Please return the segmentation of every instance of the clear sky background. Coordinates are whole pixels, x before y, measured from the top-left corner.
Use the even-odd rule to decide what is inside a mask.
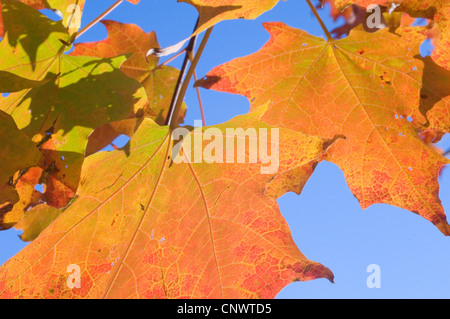
[[[280,210],[290,226],[294,240],[302,252],[310,259],[321,263],[330,268],[335,276],[335,285],[325,279],[293,283],[281,291],[277,298],[450,298],[450,239],[441,234],[434,225],[417,215],[402,209],[382,204],[374,205],[363,211],[349,189],[340,169],[332,163],[324,162],[319,165],[300,196],[290,193],[278,199]],[[215,27],[197,69],[198,76],[202,77],[214,67],[237,57],[248,55],[260,49],[270,37],[262,26],[262,22],[281,21],[293,27],[299,28],[317,36],[325,36],[304,0],[283,0],[271,11],[252,21],[244,20],[225,21]],[[166,47],[186,38],[191,33],[197,18],[197,12],[192,6],[172,0],[142,0],[138,6],[125,2],[106,18],[126,23],[135,23],[147,32],[156,31],[161,46]],[[224,122],[239,114],[248,113],[249,103],[245,97],[201,89],[207,125],[212,125]],[[18,237],[17,230],[0,231],[0,265],[26,245]],[[87,1],[82,22],[83,27],[116,1],[111,0]],[[194,121],[201,119],[195,89],[190,89],[185,99],[189,108],[185,124],[193,125]],[[445,168],[440,178],[440,196],[447,213],[450,214],[450,168]],[[381,268],[381,288],[368,288],[366,281],[369,275],[366,268],[374,263]],[[100,23],[77,40],[81,42],[100,40],[106,37],[106,31]],[[329,29],[343,22],[334,23],[329,17],[328,7],[319,11]],[[439,145],[444,149],[450,149],[450,139],[447,135]],[[183,58],[179,58],[173,65],[179,67]],[[429,51],[429,47],[424,46],[424,54]]]

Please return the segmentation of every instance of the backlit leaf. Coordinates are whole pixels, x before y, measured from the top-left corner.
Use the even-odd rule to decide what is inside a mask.
[[[226,143],[226,128],[266,129],[267,135],[258,135],[257,140],[245,136],[248,132],[237,133],[238,139],[268,144],[269,152],[279,150],[279,170],[270,174],[262,174],[261,168],[268,166],[260,161],[251,164],[248,159],[252,154],[245,150],[245,163],[237,164],[238,154],[232,156],[234,163],[177,163],[171,161],[172,141],[167,127],[161,127],[145,118],[130,141],[129,156],[121,151],[103,152],[92,155],[86,160],[76,201],[28,246],[0,268],[0,297],[83,298],[272,298],[287,284],[296,280],[309,280],[323,277],[332,280],[333,276],[328,268],[307,259],[294,244],[288,227],[278,208],[276,197],[282,192],[299,190],[299,180],[306,180],[323,154],[324,143],[321,139],[284,129],[279,130],[278,141],[272,128],[259,121],[263,108],[248,115],[241,116],[214,128],[190,129],[189,139],[204,138],[200,148],[195,144],[193,152],[205,150],[211,141]],[[81,289],[68,289],[68,267],[71,263],[81,268]]]
[[[38,165],[41,158],[41,155],[36,147],[28,137],[18,129],[12,118],[4,112],[0,111],[0,161],[1,165],[0,176],[0,229],[7,228],[4,224],[4,216],[19,199],[15,186],[18,175],[16,173],[22,170],[25,170],[33,166]]]
[[[193,36],[197,35],[218,23],[225,20],[240,19],[254,19],[273,8],[280,0],[178,0],[178,2],[184,2],[193,5],[197,10],[199,14],[199,20],[196,31],[188,38],[170,47],[160,50],[155,50],[160,47],[156,47],[148,52],[148,55],[164,56],[176,52]]]
[[[42,181],[47,187],[42,199],[50,205],[58,208],[65,207],[76,192],[89,134],[97,127],[110,122],[143,115],[148,103],[144,89],[137,81],[128,77],[120,70],[120,65],[127,59],[124,55],[109,59],[94,57],[77,57],[64,54],[66,48],[63,42],[69,40],[69,35],[60,22],[53,22],[34,9],[17,1],[3,0],[3,14],[6,30],[5,35],[0,45],[0,55],[6,57],[0,61],[0,69],[32,81],[47,81],[43,85],[19,91],[0,100],[0,109],[11,115],[20,130],[33,140],[44,156]]]
[[[179,2],[183,2],[191,4],[198,10],[200,18],[198,29],[195,34],[198,34],[221,21],[236,19],[254,19],[267,11],[271,10],[280,0],[203,0],[179,0]]]
[[[439,65],[449,70],[450,70],[450,1],[446,0],[407,0],[397,1],[375,0],[336,0],[336,4],[339,8],[343,8],[351,4],[356,4],[366,8],[371,5],[384,5],[389,7],[393,4],[400,5],[394,10],[408,12],[411,16],[432,19],[437,25],[439,29],[439,33],[436,38],[436,47],[432,55],[433,60]]]
[[[69,55],[74,56],[89,56],[105,58],[113,58],[125,54],[130,54],[129,58],[119,67],[126,75],[139,81],[146,91],[149,102],[149,107],[145,109],[145,115],[154,118],[158,124],[165,124],[168,110],[179,74],[179,70],[169,66],[159,66],[159,58],[151,56],[146,60],[146,52],[152,48],[159,47],[155,32],[146,33],[140,28],[133,24],[124,24],[119,22],[108,20],[102,21],[108,32],[108,38],[104,40],[90,43],[76,43],[74,51]]]
[[[449,132],[448,104],[448,90],[442,82],[427,82],[436,74],[436,67],[420,58],[419,47],[424,38],[420,28],[399,28],[394,34],[385,29],[370,34],[363,31],[353,30],[348,38],[336,41],[328,41],[312,36],[301,30],[291,28],[282,23],[266,23],[265,27],[272,36],[268,43],[258,52],[247,57],[240,58],[213,69],[206,78],[199,81],[197,85],[217,90],[246,95],[254,105],[271,99],[272,103],[262,120],[273,125],[294,129],[304,133],[327,138],[340,134],[346,136],[346,141],[341,140],[330,150],[328,158],[343,170],[348,184],[364,209],[375,203],[392,204],[417,213],[434,223],[447,236],[450,231],[438,194],[438,176],[441,168],[450,162],[424,143],[418,133],[428,129]],[[439,78],[447,76],[441,72]],[[424,96],[424,91],[431,95]]]

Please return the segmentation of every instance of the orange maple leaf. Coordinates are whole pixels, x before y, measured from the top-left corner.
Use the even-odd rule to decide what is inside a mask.
[[[292,281],[325,278],[333,281],[333,275],[329,269],[306,258],[295,245],[286,222],[280,213],[276,199],[281,193],[301,190],[300,180],[306,181],[322,157],[327,144],[323,140],[286,129],[279,129],[279,140],[275,139],[271,127],[258,121],[265,108],[261,108],[252,113],[241,116],[214,128],[192,129],[187,138],[194,139],[204,136],[203,144],[194,146],[193,153],[206,148],[210,141],[225,143],[228,139],[227,129],[267,129],[268,135],[258,137],[259,143],[272,143],[271,150],[279,150],[279,171],[269,174],[261,174],[262,161],[237,163],[239,154],[233,155],[234,163],[213,164],[189,162],[171,162],[173,141],[168,127],[161,127],[149,119],[144,119],[130,141],[129,154],[119,151],[97,153],[88,158],[83,169],[81,185],[77,194],[77,200],[30,244],[0,268],[0,297],[5,298],[16,297],[55,298],[272,298],[286,285]],[[79,289],[70,289],[66,283],[69,277],[68,268],[72,264],[81,268]],[[235,136],[248,142],[252,139],[243,130]],[[253,155],[246,150],[245,159]]]
[[[438,27],[437,35],[434,31],[430,33],[430,36],[434,37],[436,47],[432,55],[433,60],[439,65],[449,70],[450,70],[450,1],[446,0],[404,0],[398,1],[376,0],[335,0],[336,4],[338,8],[344,8],[351,4],[356,4],[365,8],[371,5],[379,5],[390,6],[393,4],[400,5],[394,10],[407,12],[413,17],[421,17],[431,19]]]
[[[346,141],[339,141],[326,158],[337,164],[344,172],[349,187],[364,208],[376,203],[387,203],[415,212],[432,222],[446,235],[450,235],[450,229],[438,196],[438,176],[441,168],[450,162],[424,143],[418,133],[427,129],[448,130],[450,126],[448,115],[449,91],[442,87],[437,91],[435,82],[422,82],[425,71],[427,81],[435,74],[430,63],[416,58],[419,53],[419,47],[425,37],[421,28],[398,28],[395,34],[385,29],[371,34],[358,30],[353,30],[348,38],[328,41],[312,36],[301,30],[291,28],[282,23],[265,23],[265,27],[271,35],[269,42],[258,52],[246,57],[236,59],[214,69],[196,85],[217,90],[245,95],[251,100],[252,106],[267,100],[273,101],[262,120],[272,125],[289,128],[308,134],[330,138],[338,133],[346,136]],[[424,90],[430,95],[424,97]]]

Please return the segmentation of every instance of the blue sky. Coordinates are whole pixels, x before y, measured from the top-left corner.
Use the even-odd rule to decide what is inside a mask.
[[[402,209],[382,204],[374,205],[363,211],[347,186],[343,174],[337,166],[325,161],[319,165],[300,196],[293,194],[287,194],[278,200],[280,208],[290,227],[295,241],[303,253],[310,259],[322,263],[335,273],[335,285],[324,279],[291,284],[281,291],[277,298],[450,298],[450,239],[442,235],[431,223],[416,215]],[[234,58],[250,54],[260,49],[270,37],[260,23],[272,21],[281,21],[293,27],[297,27],[317,36],[323,36],[323,31],[313,16],[305,1],[290,0],[281,2],[271,11],[252,21],[243,20],[225,21],[216,26],[197,69],[198,77],[204,76],[210,69]],[[187,37],[191,32],[197,17],[196,11],[192,6],[172,0],[143,0],[138,6],[125,2],[106,18],[124,22],[137,24],[146,31],[156,31],[161,47],[169,46]],[[215,92],[201,89],[207,124],[212,125],[224,122],[239,114],[249,112],[249,101],[241,96]],[[26,245],[20,241],[15,230],[0,232],[0,265]],[[100,1],[87,1],[82,26],[88,23],[115,1],[104,0]],[[185,124],[191,124],[201,118],[195,90],[191,88],[185,98],[189,108]],[[440,196],[446,211],[450,213],[450,171],[447,167],[440,178]],[[369,275],[366,268],[372,264],[380,265],[381,273],[381,288],[368,288],[366,282]],[[98,25],[79,38],[80,42],[99,40],[107,36],[103,25]],[[323,8],[320,13],[331,30],[334,23],[328,17],[328,10]],[[450,148],[450,140],[447,136],[439,145],[445,149]],[[178,59],[172,66],[179,66],[182,59]],[[430,49],[426,46],[424,52]]]

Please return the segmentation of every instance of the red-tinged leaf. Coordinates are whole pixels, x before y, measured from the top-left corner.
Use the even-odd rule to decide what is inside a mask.
[[[439,65],[449,70],[450,70],[450,1],[446,0],[407,0],[397,1],[375,0],[336,0],[336,4],[339,8],[343,8],[351,4],[356,4],[366,8],[371,5],[382,5],[390,7],[392,4],[399,5],[395,10],[408,12],[413,17],[419,17],[431,19],[436,23],[439,29],[439,34],[437,34],[435,39],[436,47],[432,55],[433,60]]]
[[[24,214],[29,208],[39,204],[42,194],[34,188],[39,182],[43,170],[39,167],[32,167],[14,177],[18,180],[16,180],[14,187],[18,195],[18,201],[10,209],[3,212],[0,225],[0,230],[5,230],[12,227],[23,218]]]
[[[421,28],[398,28],[395,34],[386,29],[371,34],[354,29],[348,38],[328,42],[300,30],[291,28],[282,23],[268,23],[264,25],[272,36],[268,43],[257,53],[227,63],[214,69],[196,85],[221,91],[242,94],[248,97],[254,106],[271,99],[272,103],[262,120],[267,123],[326,138],[339,134],[346,136],[346,141],[339,141],[329,154],[328,159],[337,164],[343,170],[350,188],[364,209],[375,203],[392,204],[417,213],[434,223],[447,236],[450,231],[438,194],[438,175],[443,166],[450,162],[425,144],[417,133],[428,129],[449,132],[448,104],[448,90],[442,82],[428,82],[436,74],[436,66],[432,62],[419,60],[419,48],[424,38]],[[425,97],[423,91],[430,95]]]
[[[330,9],[330,14],[334,21],[336,21],[340,18],[342,17],[347,20],[348,19],[353,15],[353,6],[349,6],[341,10],[340,10],[336,7],[335,0],[320,0],[320,7],[325,7],[323,6],[329,5]]]
[[[16,190],[17,179],[19,174],[29,168],[38,165],[41,159],[41,155],[38,150],[29,138],[19,130],[11,117],[0,110],[0,161],[1,165],[0,176],[0,229],[8,228],[7,221],[4,222],[5,214],[12,209],[13,205],[19,201],[19,195]]]
[[[130,141],[129,154],[119,151],[97,153],[87,159],[83,168],[81,186],[78,191],[77,200],[69,207],[29,245],[0,268],[0,297],[5,298],[255,298],[272,298],[286,285],[296,280],[309,280],[323,277],[333,281],[333,276],[329,269],[306,258],[295,245],[287,225],[278,208],[276,197],[287,191],[299,191],[299,180],[306,180],[315,165],[323,156],[324,140],[285,129],[275,131],[258,120],[265,109],[261,108],[250,114],[238,117],[214,128],[191,129],[188,139],[204,137],[201,146],[195,145],[192,152],[205,151],[212,141],[226,143],[231,135],[225,129],[242,128],[237,134],[237,139],[269,144],[270,150],[279,156],[278,171],[262,175],[262,168],[268,166],[259,160],[251,164],[248,158],[252,155],[246,146],[244,156],[233,154],[231,163],[214,163],[172,162],[171,157],[173,143],[168,128],[159,126],[149,119],[144,119]],[[80,288],[69,289],[67,284],[69,265],[80,266]],[[258,130],[265,129],[268,135],[249,136],[248,128]],[[183,157],[191,153],[186,148]],[[239,157],[244,163],[236,163]]]
[[[336,0],[324,0],[322,4],[328,3],[330,7],[330,14],[335,22],[338,18],[343,18],[345,19],[343,24],[329,32],[336,38],[341,38],[345,35],[349,34],[351,30],[361,25],[366,32],[375,32],[383,28],[389,28],[393,33],[399,26],[409,26],[416,20],[405,13],[393,11],[392,12],[386,8],[382,8],[380,11],[382,14],[380,18],[380,25],[375,27],[367,25],[367,19],[371,16],[372,11],[367,12],[367,8],[363,8],[358,5],[354,4],[349,5],[344,8],[337,9]]]

